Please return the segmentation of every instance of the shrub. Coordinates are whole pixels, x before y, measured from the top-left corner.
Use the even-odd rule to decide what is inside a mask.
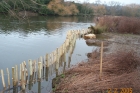
[[[105,30],[106,32],[106,27],[104,26],[97,26],[95,27],[91,25],[89,28],[90,28],[92,33],[96,34],[100,34],[104,32]]]
[[[140,25],[140,19],[138,18],[129,17],[115,16],[103,16],[105,17],[100,17],[98,21],[96,21],[96,26],[94,27],[98,26],[96,27],[100,26],[98,27],[104,27],[102,28],[106,27],[106,30],[110,32],[115,32],[124,33],[139,34],[140,34],[140,28],[139,23]]]

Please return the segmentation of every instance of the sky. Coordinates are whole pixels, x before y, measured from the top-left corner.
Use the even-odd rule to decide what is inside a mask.
[[[100,0],[102,4],[103,3],[105,2],[103,1],[108,2],[112,1],[119,2],[122,4],[132,4],[130,3],[140,4],[140,0]],[[92,3],[98,0],[64,0],[67,1],[73,1],[77,2],[75,1],[81,2],[81,3],[85,1],[85,2],[89,2]]]

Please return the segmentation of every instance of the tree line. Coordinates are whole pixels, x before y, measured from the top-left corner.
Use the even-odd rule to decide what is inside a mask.
[[[98,0],[93,3],[83,2],[85,3],[77,3],[73,1],[56,0],[1,0],[0,5],[0,13],[9,13],[9,11],[14,11],[14,13],[17,13],[21,11],[30,11],[36,13],[40,15],[56,15],[63,16],[80,15],[111,15],[124,16],[128,16],[139,17],[140,15],[140,5],[138,4],[134,4],[124,5],[118,2],[112,1],[111,1],[108,3],[101,3],[100,0]]]

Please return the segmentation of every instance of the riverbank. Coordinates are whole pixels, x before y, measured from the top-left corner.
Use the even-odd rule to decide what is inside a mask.
[[[138,93],[140,92],[140,88],[139,84],[140,80],[140,47],[139,49],[140,43],[140,37],[136,35],[124,34],[113,34],[107,33],[108,35],[112,37],[112,38],[106,40],[103,42],[109,42],[109,45],[107,46],[103,49],[108,51],[104,51],[103,58],[103,70],[102,77],[103,78],[99,79],[99,74],[100,64],[99,66],[100,60],[100,56],[99,49],[96,49],[98,50],[92,52],[89,57],[88,62],[83,62],[72,68],[66,71],[64,75],[63,73],[63,78],[60,78],[56,85],[55,84],[54,93],[101,93],[109,93],[107,92],[110,88],[113,92],[114,91],[116,87],[118,92],[119,93],[124,90],[121,88],[129,88],[129,91],[131,91],[131,87],[133,92],[134,93]]]

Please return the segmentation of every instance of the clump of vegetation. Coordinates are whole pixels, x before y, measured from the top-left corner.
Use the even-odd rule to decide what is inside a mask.
[[[62,16],[69,15],[77,15],[79,13],[79,9],[78,11],[76,4],[75,6],[75,3],[71,2],[66,2],[63,0],[34,0],[36,1],[32,0],[7,0],[9,1],[4,1],[0,2],[0,13],[9,13],[11,16],[12,14],[8,12],[11,11],[13,11],[18,17],[18,13],[22,11],[28,11],[36,13],[42,15],[58,15]]]
[[[114,65],[105,70],[106,72],[113,73],[119,75],[117,74],[129,73],[135,70],[136,68],[137,70],[137,68],[140,63],[140,58],[134,50],[130,50],[124,51],[125,50],[121,50],[117,51],[117,52],[112,55],[114,56],[110,56],[113,58],[113,63]]]
[[[95,27],[91,25],[90,27],[89,27],[92,33],[96,34],[100,34],[106,31],[106,27],[102,26],[103,27],[99,26],[95,26]]]
[[[47,9],[49,9],[55,13],[57,15],[65,16],[68,15],[78,15],[76,14],[80,12],[79,11],[74,3],[69,3],[65,2],[64,4],[63,0],[54,0],[50,1],[50,2],[47,7],[49,8]]]
[[[102,78],[100,81],[99,76],[100,62],[99,53],[95,52],[93,52],[88,62],[82,63],[79,64],[78,67],[72,68],[68,71],[67,70],[65,78],[61,80],[61,81],[58,85],[55,90],[55,93],[60,93],[65,91],[66,89],[68,93],[77,93],[82,92],[87,93],[97,93],[103,91],[107,91],[107,89],[111,87],[112,89],[116,88],[129,87],[133,88],[133,90],[137,90],[137,92],[135,93],[139,93],[140,91],[140,86],[137,85],[138,81],[139,83],[140,81],[138,78],[137,80],[138,74],[139,72],[136,70],[139,65],[140,61],[140,57],[132,50],[128,51],[122,50],[124,51],[118,51],[117,53],[107,54],[103,59],[103,71]],[[136,83],[133,83],[134,82]]]
[[[104,28],[104,26],[106,30],[104,31],[113,32],[125,33],[136,34],[140,34],[140,28],[139,23],[140,25],[140,19],[139,18],[129,17],[115,16],[103,16],[105,17],[101,17],[97,20],[99,21],[96,21],[96,27]]]
[[[124,16],[128,16],[139,17],[140,15],[140,5],[138,4],[132,4],[124,5],[119,2],[112,1],[104,3],[104,4],[99,1],[101,0],[96,0],[95,2],[91,3],[90,3],[87,1],[86,1],[82,3],[77,2],[73,1],[59,0],[2,0],[0,3],[0,13],[7,13],[11,10],[17,13],[21,11],[29,11],[37,13],[41,15],[58,15],[62,16],[67,15],[80,15],[84,16],[101,15],[111,15]]]

